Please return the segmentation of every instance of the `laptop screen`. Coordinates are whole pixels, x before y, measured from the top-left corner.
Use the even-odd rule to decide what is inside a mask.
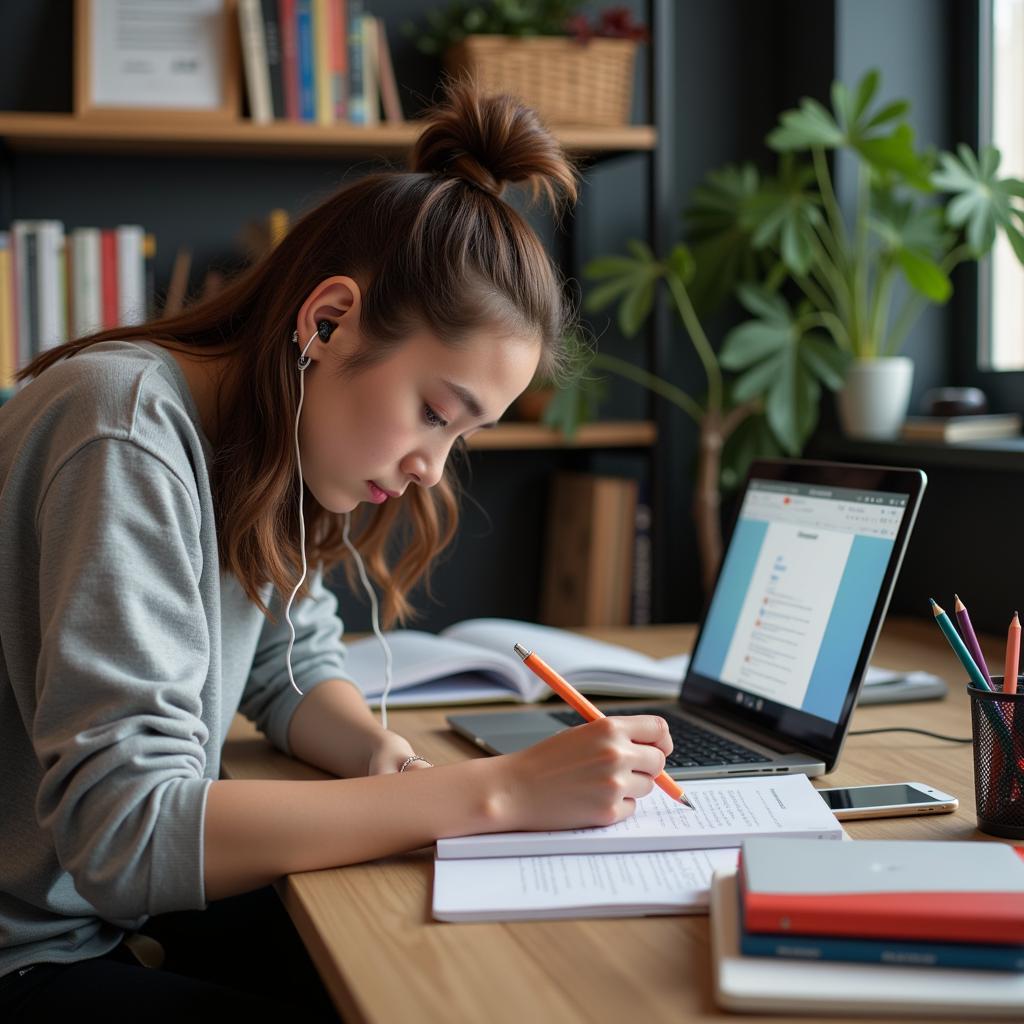
[[[877,485],[900,487],[900,473],[882,471],[875,477],[862,477],[851,486],[750,476],[720,572],[692,658],[682,693],[703,703],[727,704],[742,718],[769,724],[792,737],[826,743],[852,710],[851,689],[864,670],[905,544],[921,488],[881,489]]]

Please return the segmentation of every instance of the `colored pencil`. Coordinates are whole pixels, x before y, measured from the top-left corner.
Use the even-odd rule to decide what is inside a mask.
[[[989,690],[994,689],[986,680],[946,613],[933,599],[929,599],[932,607],[933,614],[938,625],[975,686],[980,689]]]
[[[966,607],[957,594],[955,598],[955,615],[966,645],[975,662],[989,684],[992,689],[991,674],[986,663],[974,630]]]
[[[588,722],[607,717],[602,712],[558,673],[533,652],[528,651],[519,644],[514,644],[514,651],[530,670],[555,691],[562,699]],[[663,769],[653,781],[674,800],[678,800],[686,806],[695,809],[683,790]]]
[[[1016,694],[1021,638],[1021,627],[1017,611],[1015,611],[1008,630],[1003,682],[1003,689],[1004,693]]]

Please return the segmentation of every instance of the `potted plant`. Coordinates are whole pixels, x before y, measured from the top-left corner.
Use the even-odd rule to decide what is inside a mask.
[[[907,116],[909,104],[901,99],[873,108],[880,75],[871,70],[852,92],[838,81],[831,88],[831,111],[809,97],[783,114],[766,142],[780,155],[775,175],[761,176],[751,163],[710,174],[689,212],[700,279],[694,284],[697,295],[729,291],[744,279],[759,281],[778,297],[780,287],[790,281],[801,299],[791,326],[793,347],[824,333],[848,361],[837,404],[842,428],[849,437],[880,439],[895,436],[904,422],[914,365],[899,352],[911,327],[927,303],[946,303],[952,292],[950,273],[959,263],[988,254],[999,231],[1004,232],[1018,258],[1024,263],[1024,211],[1014,200],[1024,197],[1024,181],[998,177],[999,151],[989,145],[977,156],[964,144],[954,153],[917,152]],[[755,319],[740,327],[723,354],[724,366],[745,371],[746,393],[753,395],[758,374],[772,380],[771,364],[783,355],[769,340],[782,315],[779,300],[755,313]],[[856,168],[856,197],[851,211],[840,208],[827,153],[850,153]],[[899,279],[908,286],[894,316],[893,304]]]
[[[767,141],[780,154],[776,175],[762,177],[752,164],[710,172],[687,212],[693,247],[679,245],[662,261],[643,242],[630,241],[627,254],[599,257],[587,265],[584,275],[598,282],[584,304],[592,312],[617,302],[619,327],[628,338],[636,334],[652,309],[659,286],[664,283],[704,369],[704,387],[691,393],[628,362],[602,353],[594,354],[589,366],[626,377],[664,397],[695,422],[699,431],[694,515],[705,592],[710,592],[721,555],[720,490],[738,483],[753,457],[782,453],[798,456],[817,425],[822,387],[839,392],[845,430],[856,436],[880,436],[879,378],[927,301],[945,302],[951,293],[950,272],[957,263],[990,251],[997,229],[1005,232],[1019,258],[1024,262],[1023,214],[1012,198],[1024,196],[1024,182],[996,177],[1000,154],[990,147],[977,159],[967,146],[937,156],[915,152],[904,100],[868,112],[878,87],[878,72],[869,72],[852,95],[840,82],[832,85],[833,114],[810,99],[785,114]],[[852,150],[860,160],[857,210],[850,225],[839,208],[825,152],[842,147]],[[734,294],[750,317],[727,334],[717,351],[706,335],[699,314]],[[902,421],[909,393],[908,360],[898,365],[902,391],[884,429],[893,433]],[[893,322],[889,320],[895,277],[905,277],[911,293]],[[562,429],[571,428],[582,403],[568,395],[559,405]],[[866,393],[874,404],[866,416],[858,410],[857,398]],[[576,374],[576,388],[586,386],[586,374]],[[938,188],[951,195],[944,203],[936,198]]]
[[[581,0],[455,0],[446,8],[428,12],[426,27],[406,26],[421,52],[442,56],[447,71],[455,77],[470,76],[485,93],[512,93],[536,110],[549,125],[621,126],[629,121],[636,47],[648,36],[645,28],[635,22],[627,8],[611,7],[591,21],[578,12]]]

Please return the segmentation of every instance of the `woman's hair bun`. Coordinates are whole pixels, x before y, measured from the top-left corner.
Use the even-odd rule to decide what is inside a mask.
[[[535,196],[543,191],[554,205],[560,194],[573,201],[577,194],[576,174],[560,145],[540,120],[535,111],[510,95],[483,95],[466,79],[448,85],[444,100],[427,114],[423,130],[414,148],[411,161],[413,171],[457,177],[495,196],[500,196],[508,183],[529,185]]]

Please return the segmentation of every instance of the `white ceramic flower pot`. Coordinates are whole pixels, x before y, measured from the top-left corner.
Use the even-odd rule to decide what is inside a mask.
[[[874,440],[890,439],[897,436],[905,418],[909,401],[913,376],[913,362],[907,357],[895,356],[856,361],[848,368],[845,386],[836,394],[840,424],[846,436],[857,439]]]

